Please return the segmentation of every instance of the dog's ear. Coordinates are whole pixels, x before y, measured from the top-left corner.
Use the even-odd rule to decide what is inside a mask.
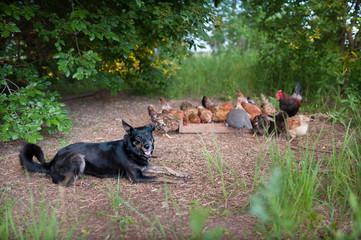
[[[130,134],[131,132],[134,128],[123,120],[122,119],[122,124],[124,129],[126,132],[126,133]]]

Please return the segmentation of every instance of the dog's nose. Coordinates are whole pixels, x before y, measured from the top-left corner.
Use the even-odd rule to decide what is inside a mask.
[[[150,148],[150,144],[146,143],[145,145],[144,143],[144,148],[147,149],[148,149]]]

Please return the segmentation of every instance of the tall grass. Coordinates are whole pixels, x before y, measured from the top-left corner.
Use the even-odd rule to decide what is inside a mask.
[[[176,80],[173,81],[171,86],[167,90],[167,94],[171,97],[177,98],[186,96],[199,97],[204,95],[213,96],[234,97],[236,89],[242,89],[248,94],[251,90],[251,84],[255,76],[252,68],[257,60],[257,54],[253,51],[249,50],[242,53],[237,51],[232,53],[228,52],[223,52],[215,55],[201,54],[196,55],[190,59],[186,59],[179,65],[179,69],[176,74]]]
[[[307,141],[306,146],[299,147],[300,154],[296,157],[290,148],[286,148],[284,152],[280,153],[272,142],[269,146],[271,164],[267,164],[267,160],[263,158],[263,162],[269,168],[269,179],[263,179],[257,191],[250,199],[250,212],[260,220],[258,227],[264,237],[281,239],[286,238],[317,238],[322,231],[322,237],[348,236],[342,228],[337,228],[338,224],[336,218],[347,223],[351,218],[353,213],[355,219],[360,220],[360,210],[361,206],[359,202],[361,196],[360,191],[361,178],[360,153],[355,135],[349,132],[352,130],[348,128],[340,150],[336,152],[336,144],[333,140],[333,151],[329,156],[315,157],[317,139],[312,147]],[[358,223],[353,226],[352,231],[353,236],[359,234],[360,225]],[[330,218],[329,223],[325,221],[326,217]],[[351,207],[354,212],[349,212]]]
[[[53,207],[46,201],[39,201],[36,205],[32,192],[30,192],[29,202],[21,202],[14,199],[10,200],[4,200],[4,193],[2,193],[0,211],[1,209],[0,226],[0,239],[50,239],[69,238],[73,235],[73,231],[77,225],[75,222],[66,232],[62,232],[61,228],[63,224],[63,217],[58,215],[59,204]],[[25,211],[23,211],[21,216],[14,216],[13,211],[16,204],[24,204]]]

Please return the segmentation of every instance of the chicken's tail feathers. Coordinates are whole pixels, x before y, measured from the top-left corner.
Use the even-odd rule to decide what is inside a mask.
[[[40,147],[34,144],[29,144],[28,142],[22,149],[19,156],[20,164],[30,172],[50,173],[49,166],[49,164],[45,162],[45,160],[43,152]],[[40,164],[33,161],[34,156],[37,158],[40,163]]]
[[[292,94],[292,96],[290,97],[295,98],[301,101],[302,102],[303,95],[301,85],[300,81],[299,83],[298,81],[293,89]]]

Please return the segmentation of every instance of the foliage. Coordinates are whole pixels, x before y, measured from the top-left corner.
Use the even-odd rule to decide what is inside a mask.
[[[193,38],[205,34],[206,23],[213,20],[212,2],[203,0],[189,2],[179,1],[159,1],[155,0],[147,1],[88,1],[84,4],[78,1],[52,1],[48,3],[39,0],[33,1],[4,2],[0,3],[0,53],[1,77],[0,88],[2,99],[16,99],[12,95],[16,92],[18,96],[24,94],[21,98],[22,104],[27,96],[31,98],[33,93],[26,93],[34,88],[30,85],[34,82],[42,88],[40,95],[50,96],[51,101],[46,103],[44,97],[36,100],[45,106],[59,108],[58,95],[47,93],[49,85],[40,80],[47,78],[49,82],[53,83],[52,91],[56,90],[56,83],[72,83],[83,80],[92,82],[100,87],[110,88],[113,93],[121,89],[139,93],[154,92],[164,89],[170,73],[165,67],[169,65],[167,58],[180,58],[188,53],[187,49],[197,45]],[[5,135],[1,140],[10,140],[27,134],[33,136],[26,139],[33,141],[41,139],[40,134],[35,134],[41,124],[32,127],[32,132],[20,134],[19,129],[12,129],[15,134]],[[28,113],[32,107],[28,105],[20,105],[15,102],[11,105],[24,109],[16,114],[24,120],[31,122],[27,117]],[[55,122],[59,121],[58,116],[64,117],[62,112],[45,119]],[[0,123],[8,122],[10,115],[6,114],[7,118],[1,116]],[[62,121],[57,130],[66,130],[69,126],[62,126]],[[3,106],[10,108],[7,104]]]
[[[31,143],[35,143],[38,140],[43,138],[40,132],[44,123],[47,127],[47,131],[52,134],[57,130],[65,132],[69,132],[72,126],[72,123],[67,115],[67,111],[61,108],[64,105],[56,101],[59,96],[56,92],[49,92],[44,89],[50,84],[45,77],[40,78],[34,71],[24,69],[22,72],[18,72],[16,73],[26,75],[29,81],[29,85],[12,91],[10,86],[17,86],[10,80],[4,78],[1,82],[8,90],[12,94],[0,94],[0,101],[1,124],[0,129],[0,141],[15,140],[21,138]],[[4,68],[0,70],[2,77],[5,71],[9,72],[13,71],[10,65],[8,69]]]
[[[2,191],[0,201],[0,235],[1,239],[58,239],[62,235],[70,238],[73,234],[74,229],[77,227],[78,223],[74,223],[66,232],[62,231],[63,225],[63,220],[59,220],[60,216],[58,213],[59,207],[59,203],[52,207],[50,202],[42,200],[37,203],[34,202],[34,197],[32,192],[30,193],[30,197],[26,199],[30,202],[22,202],[22,200],[6,200],[5,188],[0,190]],[[21,216],[14,214],[13,215],[16,204],[22,204],[26,207]]]
[[[361,43],[358,39],[361,32],[361,19],[358,18],[360,1],[324,1],[320,2],[310,1],[288,1],[271,0],[267,1],[250,1],[243,4],[247,16],[257,20],[256,25],[258,30],[266,33],[266,43],[261,52],[260,68],[266,73],[264,77],[268,79],[268,87],[272,88],[276,86],[279,88],[292,89],[292,85],[297,81],[301,81],[305,87],[305,100],[311,102],[316,106],[323,106],[327,108],[340,98],[344,99],[340,107],[346,108],[354,114],[359,114],[358,110],[347,108],[350,102],[355,102],[353,96],[359,97],[359,92],[361,85],[360,71],[361,63],[360,59],[361,49]]]
[[[325,1],[321,2],[307,1],[281,1],[277,0],[261,1],[243,1],[223,0],[217,9],[217,19],[213,27],[210,38],[206,39],[213,50],[212,54],[194,57],[190,60],[184,61],[177,72],[177,78],[173,81],[178,87],[175,93],[170,87],[170,95],[178,97],[180,92],[184,94],[200,96],[204,95],[217,96],[221,95],[229,99],[234,96],[234,90],[239,88],[248,95],[257,95],[261,93],[273,96],[280,89],[290,93],[296,82],[301,82],[304,94],[303,111],[310,111],[327,112],[337,121],[346,125],[353,115],[360,116],[361,62],[360,19],[357,14],[360,10],[358,1]],[[360,123],[360,118],[356,118],[355,124]]]
[[[311,145],[307,144],[299,147],[300,154],[296,157],[289,147],[284,153],[279,152],[274,142],[269,144],[269,152],[271,160],[270,166],[267,159],[263,159],[261,164],[269,169],[269,177],[260,183],[256,193],[250,197],[250,213],[258,218],[259,222],[258,228],[264,237],[281,239],[286,238],[317,238],[356,239],[360,233],[360,206],[359,201],[361,197],[360,186],[361,181],[360,174],[360,148],[358,143],[359,139],[351,129],[348,125],[342,147],[336,151],[336,139],[333,139],[333,150],[329,155],[317,156],[317,140]],[[343,221],[349,222],[352,218],[354,222],[350,228],[351,234],[344,230]]]
[[[224,231],[224,229],[220,227],[211,229],[207,231],[203,232],[206,223],[209,216],[209,209],[206,208],[204,209],[200,207],[195,207],[192,212],[190,218],[190,225],[193,232],[191,239],[199,239],[206,240],[217,239],[221,239],[223,235]]]
[[[213,96],[224,97],[228,100],[232,99],[236,94],[235,89],[243,89],[245,94],[259,93],[253,87],[253,83],[255,75],[253,71],[254,65],[257,61],[257,52],[253,51],[241,52],[243,51],[235,51],[218,52],[220,53],[210,55],[208,54],[197,54],[193,57],[189,59],[185,59],[182,63],[178,64],[178,68],[176,71],[176,76],[170,84],[166,95],[173,97],[180,97],[184,96],[197,97],[201,97],[205,95],[212,97]]]

